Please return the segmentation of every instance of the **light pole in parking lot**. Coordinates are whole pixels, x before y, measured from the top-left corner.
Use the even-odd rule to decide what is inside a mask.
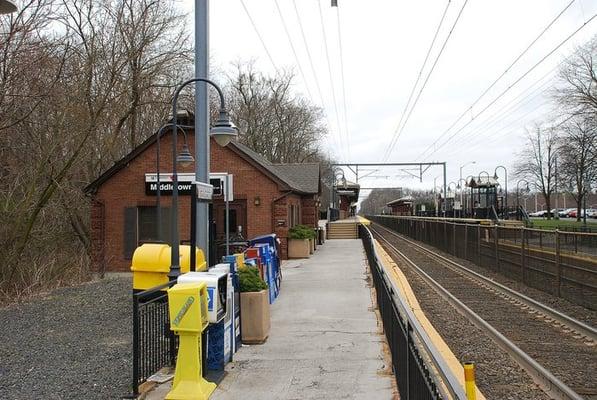
[[[448,184],[448,193],[452,193],[452,189],[451,185],[454,185],[454,190],[452,199],[452,216],[453,218],[455,217],[454,213],[455,215],[454,205],[456,196],[457,184],[456,182],[452,181]],[[446,208],[448,204],[447,201],[447,197],[446,199]]]
[[[516,213],[517,211],[517,217],[520,215],[520,209],[519,194],[520,190],[519,187],[522,182],[526,183],[525,193],[526,192],[527,194],[530,190],[528,181],[524,180],[526,179],[522,179],[517,182],[516,188],[517,204],[517,208]],[[516,219],[521,219],[521,215],[520,218],[518,218]]]
[[[463,198],[463,193],[467,185],[467,181],[465,179],[461,178],[460,178],[457,185],[456,189],[460,191],[460,204],[459,217],[462,218],[462,210],[465,209],[464,204],[464,199],[466,199],[467,198]],[[461,185],[461,182],[465,183],[463,184],[465,185]]]
[[[504,187],[505,191],[504,202],[504,212],[502,216],[503,218],[508,219],[508,207],[507,209],[508,203],[507,201],[508,197],[507,174],[507,170],[506,167],[500,165],[495,168],[494,175],[494,179],[498,180],[497,170],[501,167],[504,171],[504,181],[505,185]]]

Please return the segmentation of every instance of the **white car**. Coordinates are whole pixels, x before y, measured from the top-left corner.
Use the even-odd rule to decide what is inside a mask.
[[[538,211],[531,213],[527,214],[531,217],[545,217],[547,213],[547,210],[542,210]]]
[[[597,218],[597,209],[589,208],[591,209],[586,209],[585,211],[588,218]]]

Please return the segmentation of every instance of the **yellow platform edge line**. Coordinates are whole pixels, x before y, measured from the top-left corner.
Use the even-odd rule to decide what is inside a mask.
[[[369,226],[371,223],[371,221],[359,215],[357,217],[359,221],[362,225]]]
[[[417,299],[406,277],[390,256],[386,252],[384,248],[374,239],[377,252],[381,259],[382,265],[384,269],[400,289],[406,301],[410,306],[417,319],[430,338],[437,349],[464,389],[465,382],[463,366],[428,319],[421,308]],[[484,400],[486,399],[477,386],[476,390],[477,400]]]

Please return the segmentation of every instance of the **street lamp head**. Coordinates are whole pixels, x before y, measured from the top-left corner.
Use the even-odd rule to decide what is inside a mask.
[[[237,137],[238,133],[238,129],[236,127],[231,121],[228,112],[224,110],[220,110],[218,119],[211,129],[210,134],[220,146],[224,147],[230,143],[230,141]]]
[[[10,0],[0,0],[0,14],[6,14],[11,13],[17,11],[17,8],[14,1]]]
[[[194,157],[191,154],[189,150],[188,146],[185,142],[181,151],[178,155],[176,159],[176,162],[182,166],[185,167],[191,166],[194,161]]]
[[[496,181],[498,178],[497,172],[494,172],[494,175],[493,177]]]

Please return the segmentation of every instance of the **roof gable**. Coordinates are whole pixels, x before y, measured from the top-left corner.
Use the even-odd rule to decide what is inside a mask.
[[[262,171],[271,179],[287,190],[301,194],[319,194],[319,163],[291,164],[273,164],[260,155],[241,143],[233,141],[227,146],[233,151],[238,154],[244,159]],[[124,168],[133,160],[149,148],[152,144],[156,142],[157,136],[157,132],[149,137],[124,157],[116,162],[96,179],[84,188],[84,193],[88,194],[96,192],[98,188]],[[194,129],[187,129],[187,135],[194,135]],[[164,135],[169,134],[168,130]]]

